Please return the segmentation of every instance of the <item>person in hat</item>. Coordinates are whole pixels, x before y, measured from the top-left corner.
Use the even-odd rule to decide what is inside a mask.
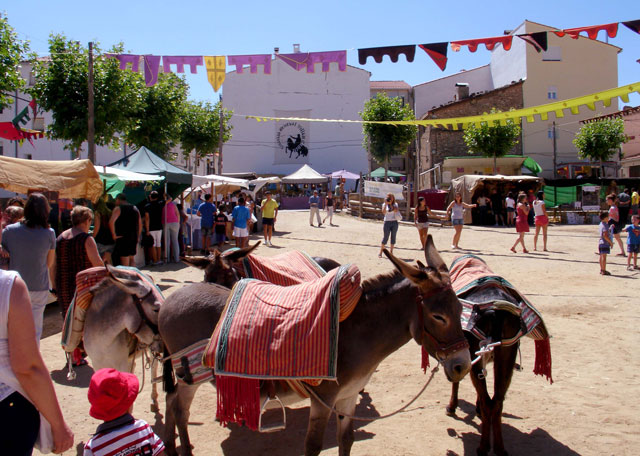
[[[139,384],[137,377],[133,374],[118,371],[111,368],[103,368],[94,373],[91,379],[88,392],[88,399],[91,405],[89,413],[93,418],[104,421],[97,429],[95,434],[89,439],[84,448],[84,456],[98,456],[116,454],[131,454],[149,456],[164,455],[164,443],[153,431],[147,422],[134,418],[131,414],[135,400],[138,394]]]

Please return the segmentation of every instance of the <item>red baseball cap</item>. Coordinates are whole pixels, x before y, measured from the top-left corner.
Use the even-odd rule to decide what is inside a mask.
[[[105,421],[109,421],[124,415],[129,409],[134,402],[138,394],[139,382],[136,376],[130,373],[121,372],[111,368],[103,368],[94,373],[91,379],[88,392],[88,399],[91,405],[89,413],[93,418]]]

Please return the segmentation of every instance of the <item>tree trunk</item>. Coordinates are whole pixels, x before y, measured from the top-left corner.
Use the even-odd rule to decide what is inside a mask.
[[[494,153],[493,157],[494,161],[493,168],[493,174],[496,175],[497,175],[497,157]]]
[[[388,179],[389,158],[389,156],[386,156],[384,161],[385,175],[384,182],[386,183]]]

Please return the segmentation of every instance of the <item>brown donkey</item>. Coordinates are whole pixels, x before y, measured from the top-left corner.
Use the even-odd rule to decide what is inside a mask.
[[[349,455],[354,439],[352,420],[346,416],[354,413],[359,393],[365,386],[381,361],[404,345],[412,338],[441,363],[448,379],[454,382],[460,381],[470,369],[470,355],[460,322],[461,305],[450,285],[448,270],[429,235],[425,248],[426,266],[414,267],[384,251],[398,271],[375,277],[363,283],[363,293],[354,311],[339,327],[337,382],[325,381],[313,389],[324,402],[338,411],[342,418],[338,420],[338,443],[340,455]],[[162,307],[158,317],[160,333],[170,353],[175,353],[199,341],[210,337],[223,309],[229,290],[214,284],[200,283],[187,286],[171,294]],[[174,429],[177,425],[184,454],[192,454],[187,425],[189,409],[198,386],[181,384],[175,385],[175,391],[168,392],[164,442],[169,454],[176,454]],[[323,437],[331,411],[312,397],[304,454],[310,456],[319,454],[322,448]],[[285,401],[293,396],[292,392],[277,390],[278,396]],[[260,393],[266,395],[266,388]]]

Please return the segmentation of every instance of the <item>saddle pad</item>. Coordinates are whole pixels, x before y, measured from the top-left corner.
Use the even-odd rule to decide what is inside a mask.
[[[203,364],[214,368],[217,375],[226,375],[255,378],[284,379],[288,378],[319,379],[336,379],[338,322],[350,315],[360,297],[361,293],[359,269],[354,265],[346,265],[331,271],[323,277],[303,284],[285,287],[250,279],[243,279],[234,286],[222,315],[204,355]]]
[[[482,259],[474,255],[466,254],[453,259],[450,269],[450,275],[452,286],[458,297],[462,299],[472,291],[488,287],[499,287],[515,298],[520,311],[521,318],[526,330],[524,334],[536,340],[548,339],[549,335],[540,314],[530,301],[505,279],[496,275]],[[469,313],[463,311],[462,319],[463,329],[469,322]]]
[[[90,290],[94,286],[107,276],[107,270],[105,267],[99,266],[86,269],[80,272],[76,275],[76,290],[73,299],[65,316],[61,338],[61,345],[66,352],[72,352],[79,344],[82,339],[86,312],[92,302],[93,296]],[[135,267],[121,266],[117,266],[114,274],[119,278],[135,280],[140,279],[152,286],[152,290],[156,296],[159,303],[163,302],[164,298],[160,290],[155,284],[151,278]]]
[[[174,372],[179,383],[190,385],[196,385],[213,380],[214,376],[211,368],[207,367],[202,364],[203,353],[210,339],[204,339],[170,356]]]
[[[252,278],[278,285],[285,286],[295,285],[313,280],[324,276],[326,273],[323,269],[315,260],[305,253],[300,251],[293,251],[272,257],[267,257],[251,254],[245,257],[242,261],[244,272],[246,278]]]

